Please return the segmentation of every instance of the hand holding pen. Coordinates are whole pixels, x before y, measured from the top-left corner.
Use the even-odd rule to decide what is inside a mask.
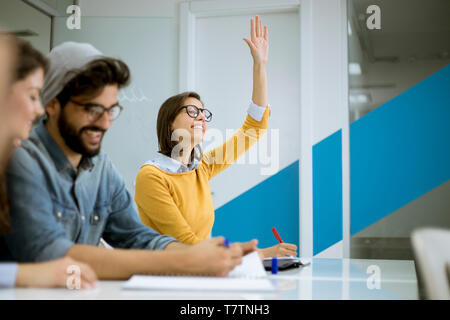
[[[275,228],[272,228],[272,231],[275,237],[280,243],[277,245],[268,248],[262,249],[263,253],[265,257],[290,257],[288,256],[296,257],[297,255],[297,247],[296,245],[283,242],[279,234]]]

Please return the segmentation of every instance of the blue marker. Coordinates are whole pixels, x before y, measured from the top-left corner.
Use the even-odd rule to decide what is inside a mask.
[[[225,238],[224,242],[224,246],[228,248],[230,248],[230,241],[229,240]]]
[[[276,257],[272,257],[271,272],[273,274],[277,274],[278,272],[278,259]]]

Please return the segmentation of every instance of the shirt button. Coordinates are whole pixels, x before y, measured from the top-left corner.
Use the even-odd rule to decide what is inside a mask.
[[[81,220],[85,221],[83,220],[85,220],[85,216],[83,214],[81,217]]]
[[[62,213],[61,212],[57,212],[57,217],[60,218],[62,217]]]
[[[95,217],[94,215],[94,220],[97,221],[98,221],[99,217],[96,215]]]

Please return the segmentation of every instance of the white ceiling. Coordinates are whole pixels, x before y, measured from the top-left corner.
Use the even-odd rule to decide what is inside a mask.
[[[403,59],[414,57],[417,59],[436,59],[440,56],[445,56],[446,51],[449,59],[450,43],[450,0],[353,0],[348,3],[353,5],[355,12],[351,18],[353,23],[359,22],[359,26],[355,26],[356,33],[365,40],[372,49],[369,53],[374,57],[393,56]],[[365,26],[365,19],[369,16],[365,12],[366,8],[372,4],[377,4],[381,10],[381,30],[368,30]]]

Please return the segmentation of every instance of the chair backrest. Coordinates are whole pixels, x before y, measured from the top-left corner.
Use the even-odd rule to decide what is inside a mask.
[[[411,238],[419,284],[421,290],[420,294],[421,298],[437,300],[438,299],[450,299],[450,230],[446,229],[430,228],[424,228],[413,231]]]
[[[449,286],[450,286],[450,263],[447,263],[447,278]]]

